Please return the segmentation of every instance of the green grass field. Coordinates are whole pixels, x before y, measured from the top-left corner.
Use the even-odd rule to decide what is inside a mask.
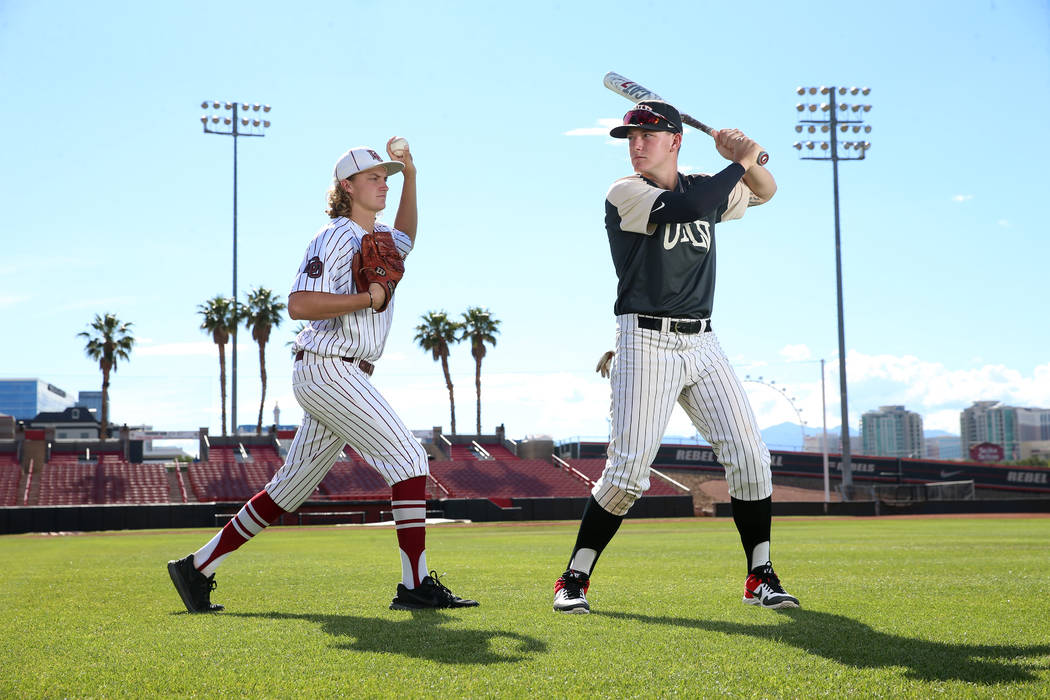
[[[575,535],[576,523],[431,527],[428,533],[428,560],[455,592],[481,600],[481,608],[409,614],[386,609],[401,571],[391,528],[272,528],[229,557],[219,570],[213,600],[227,605],[218,615],[187,615],[169,580],[165,563],[204,544],[211,530],[0,537],[0,697],[208,696],[213,697],[668,697],[1033,697],[1050,697],[1050,605],[1047,601],[1050,519],[781,519],[774,523],[773,558],[786,588],[801,598],[802,610],[773,611],[742,605],[743,555],[731,520],[627,521],[598,565],[589,595],[594,615],[557,615],[551,611],[552,585],[564,566]]]

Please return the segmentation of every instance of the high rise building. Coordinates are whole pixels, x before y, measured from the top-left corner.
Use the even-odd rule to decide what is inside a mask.
[[[940,460],[958,460],[964,458],[961,447],[961,440],[959,436],[953,435],[947,435],[943,436],[929,437],[925,438],[926,454],[927,459]],[[969,459],[968,454],[964,459]]]
[[[102,406],[102,391],[79,391],[76,405],[80,407],[85,407],[89,409],[96,419],[101,418]]]
[[[43,412],[60,412],[67,408],[74,406],[75,402],[72,396],[60,388],[36,378],[28,379],[0,379],[0,414],[9,415],[20,421],[28,421]]]
[[[977,401],[959,415],[964,459],[968,457],[971,446],[986,442],[999,445],[1003,448],[1005,460],[1017,460],[1022,458],[1022,442],[1050,441],[1050,409],[1006,406],[996,401]]]
[[[925,443],[921,416],[915,412],[907,411],[904,406],[882,406],[876,411],[870,411],[862,415],[861,424],[862,454],[877,456],[920,458],[925,456]]]

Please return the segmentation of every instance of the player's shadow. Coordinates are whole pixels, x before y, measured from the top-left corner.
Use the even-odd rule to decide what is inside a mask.
[[[335,648],[361,652],[391,653],[449,664],[492,664],[517,662],[526,659],[528,655],[545,652],[548,645],[541,640],[522,634],[500,630],[457,629],[442,626],[455,619],[439,611],[424,610],[411,612],[409,616],[399,620],[327,614],[297,614],[276,612],[258,613],[222,613],[227,616],[275,620],[300,620],[319,624],[322,630],[340,640]]]
[[[779,624],[752,624],[698,619],[661,617],[619,612],[597,612],[603,616],[646,623],[691,628],[734,635],[742,635],[789,644],[807,653],[815,654],[854,668],[904,667],[908,678],[926,681],[961,681],[985,685],[1039,681],[1038,676],[1014,662],[1025,658],[1050,655],[1050,645],[986,645],[936,642],[880,632],[865,624],[841,615],[803,609],[778,610],[787,620]]]

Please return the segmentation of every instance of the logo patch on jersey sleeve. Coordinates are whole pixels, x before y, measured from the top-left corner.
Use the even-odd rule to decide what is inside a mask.
[[[323,275],[324,266],[322,260],[317,256],[313,256],[306,264],[303,271],[308,277],[314,279],[319,278]]]

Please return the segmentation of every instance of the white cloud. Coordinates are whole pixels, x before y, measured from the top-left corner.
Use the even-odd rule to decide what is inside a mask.
[[[13,306],[29,300],[31,297],[24,295],[7,295],[3,296],[0,296],[0,308],[5,308]]]
[[[795,362],[804,361],[810,359],[812,355],[808,347],[804,344],[798,344],[794,345],[788,345],[782,348],[779,353],[784,359],[790,362]]]
[[[1011,224],[1010,224],[1009,220],[1004,219],[1000,219],[997,223],[1000,227],[1007,228],[1009,228]]]
[[[959,434],[960,430],[960,416],[961,410],[953,409],[947,409],[923,414],[923,426],[924,430],[943,430],[953,434]]]
[[[961,203],[973,199],[973,194],[957,194],[952,197],[953,201]]]
[[[607,136],[611,128],[620,124],[621,120],[613,118],[601,118],[597,120],[598,126],[577,128],[564,132],[563,135],[570,136]]]
[[[848,355],[847,370],[850,383],[880,382],[899,385],[898,393],[900,400],[908,400],[921,406],[936,407],[948,404],[960,404],[964,407],[977,400],[993,399],[1003,401],[1050,405],[1050,364],[1034,368],[1032,375],[1028,376],[1018,370],[1001,365],[991,364],[965,369],[949,369],[939,362],[924,361],[912,356],[867,355],[852,350]]]

